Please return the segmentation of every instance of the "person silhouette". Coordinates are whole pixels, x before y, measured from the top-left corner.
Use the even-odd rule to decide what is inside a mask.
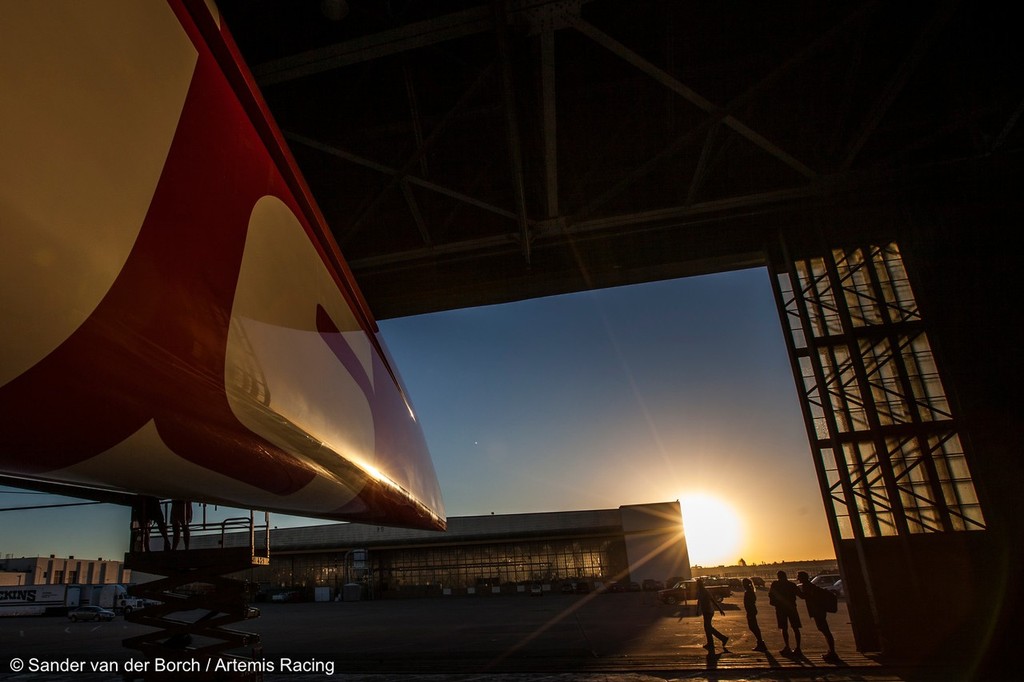
[[[723,651],[727,651],[726,646],[728,637],[713,627],[713,617],[716,609],[725,615],[721,605],[707,589],[702,579],[698,578],[696,582],[697,590],[696,597],[698,610],[703,619],[703,626],[707,641],[704,646],[711,655],[715,654],[714,637],[718,638],[721,642]]]
[[[743,578],[742,583],[744,590],[744,607],[746,615],[748,627],[751,632],[756,637],[756,646],[752,649],[755,651],[767,651],[767,646],[763,640],[762,635],[757,619],[756,592],[751,578]]]
[[[155,523],[164,541],[164,550],[170,550],[170,541],[160,502],[157,498],[140,494],[135,500],[132,506],[132,521],[133,529],[138,533],[138,542],[132,544],[142,552],[151,552],[150,543],[151,525]]]
[[[794,655],[801,656],[801,623],[796,606],[796,601],[799,595],[797,586],[789,580],[785,572],[780,569],[777,573],[777,579],[771,586],[769,590],[769,601],[775,608],[778,627],[781,629],[784,643],[784,647],[780,653],[786,656]],[[791,651],[788,627],[793,627],[796,648]]]
[[[817,628],[825,637],[828,648],[828,652],[822,656],[827,661],[833,662],[840,660],[835,651],[835,642],[834,637],[827,622],[827,609],[828,597],[824,589],[812,583],[808,573],[804,570],[797,573],[797,579],[800,585],[800,595],[805,601],[809,617],[815,622]]]
[[[173,500],[171,503],[171,519],[172,527],[173,549],[178,549],[179,541],[183,539],[184,549],[188,551],[190,542],[190,526],[192,519],[192,505],[191,501],[185,500]]]

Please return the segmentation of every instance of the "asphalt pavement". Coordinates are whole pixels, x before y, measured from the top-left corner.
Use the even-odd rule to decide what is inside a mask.
[[[693,605],[662,605],[649,593],[465,597],[332,603],[260,604],[261,617],[231,627],[259,634],[260,647],[253,658],[263,669],[248,679],[301,682],[316,680],[335,682],[660,682],[666,680],[773,680],[841,682],[906,682],[973,679],[969,665],[937,655],[926,660],[901,661],[857,650],[845,605],[829,618],[840,660],[825,661],[825,640],[805,615],[801,656],[782,656],[782,640],[765,593],[761,592],[759,620],[769,651],[753,651],[755,639],[748,629],[739,594],[725,602],[725,615],[716,615],[714,625],[729,637],[726,650],[719,648],[713,656],[706,651],[702,622]],[[0,618],[0,679],[25,681],[68,680],[75,682],[107,682],[126,679],[126,667],[148,662],[139,652],[123,648],[121,640],[149,630],[120,618],[110,623],[71,623],[60,617]],[[230,679],[230,675],[178,671],[162,679]],[[40,669],[40,665],[63,662],[84,666],[76,672]],[[86,666],[103,662],[109,672],[94,672]],[[235,651],[253,657],[253,651]]]

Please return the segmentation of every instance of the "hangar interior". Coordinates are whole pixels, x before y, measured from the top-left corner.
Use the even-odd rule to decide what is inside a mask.
[[[320,2],[222,0],[218,5],[376,317],[383,318],[748,267],[770,269],[812,454],[840,567],[848,583],[855,636],[861,650],[909,651],[924,659],[950,649],[997,653],[1019,604],[1021,516],[1014,510],[1021,475],[1020,422],[1015,411],[1020,365],[1015,326],[1019,284],[1010,263],[1022,218],[1020,188],[1024,91],[1016,74],[1024,49],[1005,6],[962,2],[682,3],[665,0],[518,0],[380,3],[351,0]],[[953,557],[942,576],[931,570],[935,556]]]
[[[668,0],[519,0],[378,3],[374,0],[221,0],[217,4],[373,313],[378,319],[750,267],[768,268],[808,435],[809,448],[844,580],[859,649],[910,652],[925,660],[953,649],[1012,659],[1020,601],[1019,582],[1024,518],[1018,512],[1021,459],[1019,281],[1013,256],[1024,215],[1021,199],[1024,94],[1018,74],[1024,50],[1011,4],[919,0],[900,2],[685,3]]]

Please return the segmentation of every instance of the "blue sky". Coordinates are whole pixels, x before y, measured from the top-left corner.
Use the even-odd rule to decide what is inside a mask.
[[[422,423],[440,481],[448,516],[609,508],[630,504],[682,499],[692,559],[705,564],[827,558],[833,556],[820,496],[766,270],[749,270],[382,321],[380,326]],[[126,549],[128,516],[124,509],[105,505],[4,513],[0,554],[35,555],[116,556]],[[61,497],[0,494],[0,507],[61,502]],[[274,525],[297,525],[307,521],[274,515]],[[699,526],[711,524],[720,529],[708,539]]]

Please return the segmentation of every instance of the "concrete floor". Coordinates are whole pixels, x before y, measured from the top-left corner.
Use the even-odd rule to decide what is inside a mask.
[[[759,592],[760,624],[770,651],[755,653],[738,593],[724,603],[726,615],[716,615],[714,625],[729,637],[728,651],[710,657],[705,650],[702,621],[692,604],[669,606],[658,603],[650,593],[526,596],[492,596],[342,603],[258,604],[263,614],[234,628],[260,634],[263,658],[270,664],[263,680],[328,679],[361,682],[468,680],[536,680],[638,682],[672,679],[770,679],[886,682],[890,680],[964,679],[964,670],[936,661],[931,665],[909,667],[856,651],[844,602],[830,618],[840,662],[824,662],[825,640],[801,610],[805,622],[802,657],[781,656],[782,640],[765,592]],[[87,670],[70,677],[29,670],[30,660],[115,661],[120,667],[144,660],[139,653],[121,647],[121,640],[147,629],[119,618],[110,623],[70,623],[62,617],[0,618],[0,678],[16,680],[67,679],[85,681],[122,679],[120,674],[92,674]],[[11,671],[11,659],[20,659],[26,669]],[[298,672],[281,671],[290,666]]]

